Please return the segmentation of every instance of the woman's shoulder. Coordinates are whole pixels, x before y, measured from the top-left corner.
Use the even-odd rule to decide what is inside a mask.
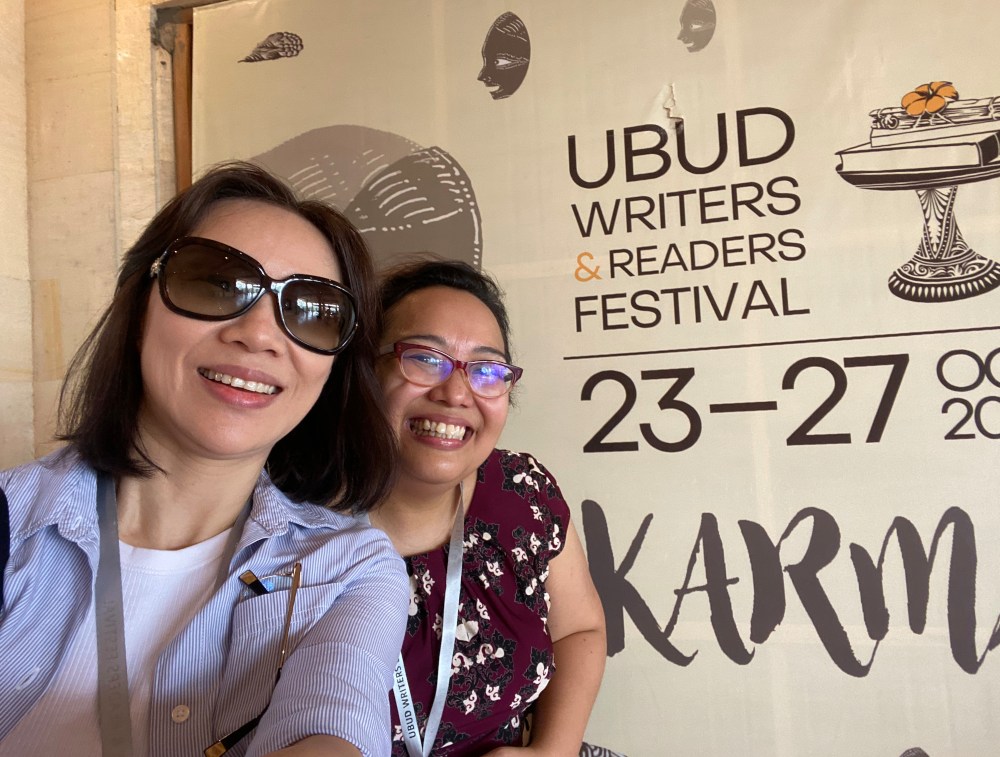
[[[300,549],[310,548],[337,554],[346,564],[361,565],[367,562],[370,568],[383,561],[393,564],[393,570],[402,569],[402,562],[386,535],[356,516],[311,503],[293,501],[263,476],[255,492],[251,517],[270,534],[277,535],[285,531],[297,542]]]
[[[74,477],[88,473],[93,475],[92,469],[82,461],[73,447],[64,447],[45,456],[20,465],[0,470],[0,486],[22,486],[33,483],[38,484],[45,481],[57,480],[61,481],[69,477]]]
[[[42,458],[0,472],[0,488],[4,491],[8,504],[12,539],[25,531],[33,531],[40,527],[56,523],[73,524],[73,531],[85,525],[84,520],[96,520],[96,509],[93,505],[96,494],[96,472],[82,461],[71,446],[56,451]]]
[[[479,476],[480,481],[489,480],[491,472],[496,477],[503,489],[517,492],[523,495],[529,492],[535,492],[548,497],[562,497],[555,478],[548,469],[531,454],[526,452],[518,452],[502,449],[494,449],[481,468]]]
[[[555,477],[532,454],[501,449],[495,449],[480,468],[477,492],[483,489],[485,495],[491,498],[517,498],[526,502],[534,509],[540,506],[554,518],[568,522],[569,510]]]

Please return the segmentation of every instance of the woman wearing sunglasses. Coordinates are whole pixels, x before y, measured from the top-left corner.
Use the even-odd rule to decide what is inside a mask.
[[[408,625],[393,681],[394,756],[428,755],[503,755],[516,748],[518,754],[577,755],[603,671],[605,652],[604,612],[591,580],[581,544],[569,520],[569,510],[552,476],[532,456],[494,449],[506,421],[511,391],[523,371],[511,363],[507,314],[497,284],[465,264],[429,260],[390,271],[381,288],[384,319],[378,373],[400,448],[400,473],[388,498],[370,515],[372,523],[385,530],[407,562],[411,590]],[[525,714],[534,712],[530,740],[525,748]]]
[[[113,301],[74,361],[62,405],[64,451],[0,475],[10,510],[10,555],[4,574],[0,645],[0,755],[102,755],[388,755],[388,691],[405,620],[406,580],[403,564],[384,535],[358,525],[350,513],[364,512],[382,498],[394,468],[395,440],[380,408],[374,370],[377,331],[370,259],[360,235],[339,213],[320,203],[298,201],[284,185],[254,166],[235,164],[213,170],[163,209],[125,256]]]

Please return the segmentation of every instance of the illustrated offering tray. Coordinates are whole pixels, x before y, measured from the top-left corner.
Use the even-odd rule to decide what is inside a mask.
[[[841,162],[837,170],[846,181],[861,188],[879,190],[922,189],[946,187],[988,179],[1000,173],[1000,97],[971,100],[957,100],[951,103],[946,112],[916,116],[910,115],[902,108],[884,108],[870,112],[872,123],[870,142],[838,152]]]
[[[837,171],[844,180],[860,188],[875,190],[916,190],[925,219],[923,234],[916,253],[890,276],[889,287],[894,294],[908,300],[923,302],[951,301],[976,296],[1000,286],[1000,265],[970,249],[960,234],[954,214],[957,186],[1000,176],[1000,96],[971,100],[955,100],[937,112],[912,115],[901,107],[882,108],[871,112],[872,125],[869,142],[840,151]]]

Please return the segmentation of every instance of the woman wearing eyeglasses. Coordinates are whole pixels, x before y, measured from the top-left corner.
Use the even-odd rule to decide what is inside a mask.
[[[402,563],[385,537],[350,517],[380,501],[393,474],[395,440],[379,406],[373,368],[377,332],[370,260],[359,233],[337,212],[319,203],[298,201],[282,183],[254,166],[235,164],[213,170],[166,206],[125,256],[113,301],[70,368],[71,392],[64,395],[62,437],[71,443],[62,452],[0,475],[0,487],[9,501],[10,555],[4,574],[0,640],[0,749],[3,755],[332,755],[389,754],[387,691],[405,620],[406,578]]]
[[[523,371],[511,364],[508,317],[496,283],[463,263],[427,261],[390,271],[382,286],[383,326],[378,372],[400,448],[400,472],[388,499],[371,514],[372,523],[385,530],[405,559],[410,577],[409,618],[393,691],[394,755],[503,755],[516,748],[518,754],[577,755],[605,662],[604,615],[566,504],[551,474],[529,455],[494,449],[507,419],[511,390]],[[526,713],[534,712],[529,744],[523,748]]]

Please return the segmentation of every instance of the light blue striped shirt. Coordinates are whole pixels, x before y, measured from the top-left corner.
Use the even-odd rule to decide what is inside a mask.
[[[237,547],[228,579],[158,658],[149,713],[149,745],[136,745],[137,752],[164,757],[199,755],[208,746],[268,708],[257,729],[228,754],[261,756],[314,734],[336,735],[357,746],[363,754],[381,757],[390,753],[389,688],[404,629],[409,598],[408,581],[403,563],[381,531],[359,525],[354,519],[316,506],[291,502],[262,474],[254,492],[252,509]],[[73,634],[87,616],[93,599],[99,549],[95,473],[71,451],[0,473],[0,484],[9,499],[11,516],[11,553],[4,576],[4,605],[0,623],[0,755],[5,735],[29,711],[55,677]],[[282,587],[258,597],[237,578],[247,569],[262,577],[289,573],[296,560],[303,563],[303,581],[297,595],[289,640],[290,650],[278,685],[273,684],[289,590]],[[182,702],[191,710],[185,721],[175,722],[170,713]]]

